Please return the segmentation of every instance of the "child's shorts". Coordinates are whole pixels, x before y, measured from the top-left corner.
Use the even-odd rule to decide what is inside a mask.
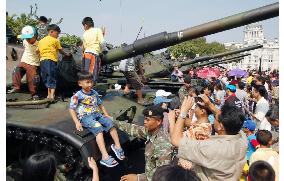
[[[56,88],[57,74],[57,63],[51,60],[47,59],[46,60],[42,60],[40,64],[41,71],[41,75],[43,82],[47,88],[55,89]]]
[[[85,116],[81,119],[81,122],[82,126],[86,128],[96,136],[97,136],[97,134],[104,131],[107,132],[113,127],[114,127],[114,125],[111,119],[103,116],[102,114],[98,113],[97,114],[93,114]]]
[[[82,64],[82,70],[84,70],[89,72],[93,74],[93,79],[95,84],[96,83],[99,75],[101,63],[101,59],[100,59],[99,55],[97,55],[93,53],[89,52],[85,52],[83,55]]]

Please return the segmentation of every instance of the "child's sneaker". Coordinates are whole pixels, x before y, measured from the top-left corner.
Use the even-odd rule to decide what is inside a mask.
[[[33,95],[32,98],[33,101],[35,101],[39,100],[39,96],[37,95]]]
[[[21,91],[18,89],[12,88],[10,91],[9,89],[7,93],[10,94],[15,93],[19,93]]]

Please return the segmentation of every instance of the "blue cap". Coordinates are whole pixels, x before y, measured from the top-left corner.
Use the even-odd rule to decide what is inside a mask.
[[[226,87],[226,89],[228,89],[233,92],[237,91],[236,90],[236,86],[231,84],[228,84]]]
[[[244,123],[242,127],[242,128],[246,128],[250,130],[250,131],[254,131],[256,128],[256,123],[254,121],[250,120],[246,120],[245,122],[244,120]]]
[[[172,101],[172,99],[166,99],[166,98],[162,96],[159,96],[155,98],[153,102],[155,106],[156,105],[162,103],[168,103]]]

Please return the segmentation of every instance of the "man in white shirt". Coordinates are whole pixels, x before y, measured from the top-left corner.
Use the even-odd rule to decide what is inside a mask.
[[[255,120],[257,124],[257,129],[271,131],[271,125],[268,121],[265,116],[269,109],[269,104],[267,100],[264,97],[266,93],[266,90],[264,86],[262,85],[255,85],[253,90],[252,92],[253,96],[257,101],[255,112],[254,114],[250,112],[246,109],[247,113],[248,111],[251,117],[252,115],[253,120]]]

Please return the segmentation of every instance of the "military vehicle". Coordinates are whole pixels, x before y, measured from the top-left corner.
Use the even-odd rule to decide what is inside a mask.
[[[100,160],[100,154],[98,150],[94,136],[88,132],[76,133],[74,124],[71,119],[68,112],[68,100],[63,99],[54,104],[46,101],[44,104],[46,108],[30,109],[31,104],[21,105],[8,105],[6,111],[6,133],[7,137],[6,146],[7,159],[6,160],[7,172],[15,172],[22,167],[23,163],[28,156],[42,150],[48,150],[54,152],[59,164],[58,168],[65,179],[70,180],[86,180],[90,178],[92,174],[87,167],[87,157],[94,156],[96,160]],[[149,52],[173,45],[188,40],[220,32],[259,21],[279,16],[279,3],[269,5],[227,17],[180,31],[170,33],[164,32],[137,40],[132,44],[125,47],[111,50],[103,57],[104,64],[108,64],[138,55],[144,53]],[[114,90],[108,90],[108,83],[97,85],[98,90],[106,89],[100,92],[106,108],[110,114],[116,119],[120,121],[128,120],[133,123],[141,125],[143,121],[142,111],[144,107],[122,96],[122,94]],[[143,161],[137,161],[138,154],[137,149],[139,148],[132,145],[134,141],[123,132],[119,131],[120,139],[127,156],[132,153],[127,150],[134,150],[134,159],[122,163],[117,167],[109,169],[104,167],[100,168],[101,176],[101,180],[118,180],[121,175],[135,167],[138,163],[143,172]],[[64,82],[66,96],[72,95],[73,89],[69,89],[69,85],[76,82],[76,77],[71,75],[76,75],[76,71],[81,70],[78,67],[80,59],[76,59],[77,54],[73,54],[73,59],[64,61],[59,64],[59,69],[60,81]],[[8,102],[26,100],[28,96],[24,93],[18,93],[14,94],[6,94]],[[8,57],[7,64],[7,77],[10,76],[14,66],[18,63],[20,57],[15,57],[13,62]],[[110,150],[111,141],[110,136],[106,133],[105,138],[107,149]],[[11,82],[11,77],[6,83]],[[29,102],[36,104],[33,100]],[[132,161],[134,163],[126,165]]]
[[[152,57],[148,57],[144,58],[143,64],[145,71],[146,69],[145,75],[146,77],[151,78],[159,78],[164,77],[170,75],[171,72],[173,68],[173,64],[177,64],[180,67],[186,70],[190,69],[188,68],[196,67],[200,66],[200,61],[204,64],[211,60],[224,57],[256,49],[264,47],[262,46],[264,45],[256,44],[258,45],[254,45],[239,49],[234,50],[230,50],[225,52],[213,55],[207,56],[198,57],[192,60],[187,60],[182,62],[178,62],[171,60],[167,60],[160,56]],[[110,75],[104,74],[108,77],[123,77],[123,74],[118,72],[113,72],[116,70],[112,70]],[[155,67],[155,69],[151,69],[150,67]],[[240,58],[243,55],[239,55]],[[159,64],[161,66],[159,66],[155,64]]]

